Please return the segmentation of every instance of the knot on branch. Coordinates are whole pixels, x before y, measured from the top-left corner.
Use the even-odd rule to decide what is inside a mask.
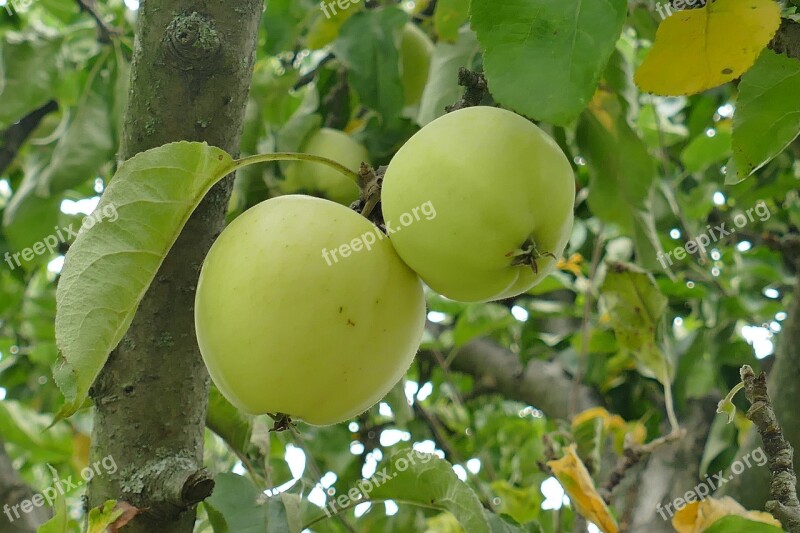
[[[123,492],[142,496],[146,494],[149,501],[160,503],[149,506],[149,513],[162,516],[171,516],[179,513],[199,503],[211,495],[214,487],[214,482],[211,473],[191,459],[186,457],[168,457],[148,463],[141,471],[131,473],[122,487]],[[135,497],[130,499],[136,501],[139,499]]]
[[[213,21],[204,15],[194,12],[189,15],[179,15],[174,18],[167,28],[166,33],[166,42],[168,51],[178,62],[178,67],[188,71],[213,64],[213,59],[219,54],[221,43]]]

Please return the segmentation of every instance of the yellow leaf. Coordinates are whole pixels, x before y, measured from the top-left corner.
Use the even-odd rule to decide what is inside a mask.
[[[737,515],[753,521],[761,522],[779,527],[783,526],[769,513],[758,511],[748,511],[740,504],[729,496],[720,499],[710,498],[689,503],[675,514],[671,524],[678,533],[701,533],[722,517],[729,515]]]
[[[568,260],[560,259],[559,260],[556,266],[558,269],[571,272],[577,276],[581,275],[581,265],[583,261],[583,256],[578,253],[574,253]]]
[[[575,416],[572,421],[572,427],[575,428],[583,423],[598,417],[602,417],[605,425],[611,416],[605,408],[601,407],[592,407],[576,415]]]
[[[91,443],[91,438],[82,432],[76,431],[73,437],[73,454],[71,459],[72,465],[76,470],[81,470],[87,466],[89,462],[89,454]]]
[[[585,518],[599,527],[603,533],[618,533],[618,528],[605,503],[596,490],[590,475],[577,453],[575,444],[571,444],[566,450],[564,457],[547,463],[569,497],[576,511]]]
[[[610,433],[613,438],[614,447],[617,453],[623,454],[625,438],[629,433],[633,444],[643,444],[647,434],[646,429],[642,423],[637,421],[631,422],[626,422],[623,418],[618,415],[612,415],[605,409],[601,407],[594,407],[586,410],[576,415],[571,422],[573,430],[582,424],[595,418],[602,418],[604,425],[604,431]]]
[[[677,11],[659,26],[652,48],[635,75],[635,82],[642,90],[657,94],[674,96],[695,94],[720,85],[739,77],[753,65],[758,56],[771,40],[780,25],[780,6],[773,0],[717,0],[708,2],[704,8]]]

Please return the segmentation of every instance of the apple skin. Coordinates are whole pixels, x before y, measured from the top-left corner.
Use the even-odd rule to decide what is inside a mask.
[[[386,238],[336,261],[323,259],[322,249],[330,251],[376,229],[373,224],[350,209],[327,200],[291,194],[262,202],[235,219],[214,243],[202,267],[196,293],[195,322],[198,343],[207,368],[218,389],[236,407],[251,414],[284,413],[314,425],[330,425],[350,419],[377,403],[404,375],[416,354],[423,332],[426,314],[422,285],[418,277],[401,261]]]
[[[305,191],[348,206],[359,197],[359,189],[354,180],[334,169],[316,162],[294,161],[287,165],[283,187],[283,192],[290,193]],[[313,134],[302,146],[301,152],[334,160],[355,172],[359,171],[362,162],[368,162],[369,156],[366,148],[344,132],[329,128],[322,128]]]
[[[528,120],[509,111],[490,107],[472,107],[450,113],[430,123],[414,135],[393,158],[384,177],[382,193],[382,210],[389,227],[398,230],[389,236],[399,255],[431,288],[450,299],[467,302],[489,301],[511,297],[527,291],[553,270],[556,260],[544,254],[536,260],[538,274],[528,265],[512,265],[513,257],[508,257],[530,238],[540,253],[562,254],[571,234],[575,193],[574,175],[569,162],[555,141]],[[437,214],[432,220],[420,219],[404,227],[400,217],[430,201]]]
[[[431,62],[431,56],[434,48],[434,44],[427,34],[416,25],[408,22],[403,28],[401,42],[401,69],[406,106],[416,105],[420,101],[429,77],[429,73]]]

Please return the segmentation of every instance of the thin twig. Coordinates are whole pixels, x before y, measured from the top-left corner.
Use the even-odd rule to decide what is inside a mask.
[[[635,445],[627,441],[621,458],[620,458],[605,484],[600,488],[600,493],[606,503],[610,504],[612,495],[614,490],[624,478],[628,471],[642,460],[646,456],[652,453],[660,446],[684,437],[687,432],[683,429],[677,428],[666,435],[653,440],[646,444],[642,445]]]
[[[98,39],[101,43],[110,44],[114,38],[121,34],[120,30],[109,25],[105,22],[96,7],[96,0],[76,0],[82,11],[83,10],[90,14],[94,19],[97,25],[98,31]]]
[[[577,366],[576,372],[573,378],[569,407],[569,414],[570,418],[576,414],[580,392],[580,387],[583,377],[583,367],[588,356],[588,352],[590,320],[591,311],[594,303],[594,281],[597,271],[604,243],[603,233],[604,227],[601,223],[598,231],[593,250],[589,276],[587,282],[584,305],[581,332],[582,330],[582,344]]]
[[[10,126],[0,134],[0,174],[1,176],[15,158],[18,152],[31,134],[39,125],[43,118],[48,114],[57,110],[59,106],[56,101],[52,100],[37,109],[31,112],[16,123]]]
[[[414,410],[421,414],[430,430],[435,444],[443,450],[446,456],[451,463],[462,463],[460,456],[453,448],[444,435],[439,421],[424,408],[419,403],[419,401],[414,401]]]
[[[319,72],[326,64],[335,59],[335,55],[331,53],[323,57],[315,67],[310,71],[298,79],[293,88],[297,90],[310,83],[314,80]]]
[[[303,436],[294,425],[290,425],[289,429],[295,440],[304,451],[308,465],[316,485],[322,487],[321,480],[322,476],[321,471],[317,463],[305,441]],[[343,526],[353,533],[357,533],[355,529],[344,517],[339,514],[336,514],[336,519],[340,521]]]

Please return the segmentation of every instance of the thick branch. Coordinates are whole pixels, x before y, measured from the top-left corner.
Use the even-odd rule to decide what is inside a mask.
[[[753,422],[762,439],[769,462],[769,469],[771,474],[770,491],[771,500],[767,502],[766,507],[774,516],[780,520],[786,529],[792,533],[800,533],[800,502],[797,497],[796,488],[797,479],[793,465],[793,448],[785,439],[769,398],[766,382],[766,374],[762,372],[757,378],[750,365],[744,365],[741,370],[741,375],[745,388],[745,393],[751,404],[746,417]]]
[[[571,378],[559,363],[534,359],[523,365],[518,355],[488,340],[480,339],[471,342],[459,349],[457,355],[450,364],[450,370],[472,375],[479,390],[494,392],[511,399],[526,403],[543,411],[548,417],[566,419],[569,415],[569,405],[572,386]],[[577,396],[578,412],[600,404],[599,400],[589,387],[581,386]]]
[[[223,226],[232,182],[225,180],[208,194],[186,225],[139,306],[131,327],[111,356],[91,391],[96,406],[92,461],[111,455],[121,467],[115,475],[95,476],[89,488],[89,504],[94,508],[109,499],[123,500],[144,511],[124,530],[131,533],[148,533],[153,531],[192,532],[195,519],[194,505],[209,495],[214,485],[210,474],[202,467],[204,426],[209,380],[195,341],[193,310],[195,288],[202,261]],[[146,0],[140,6],[130,86],[120,158],[124,160],[140,152],[178,140],[205,141],[236,156],[255,57],[258,26],[263,7],[261,0],[240,0],[225,2],[196,2],[192,0]]]

